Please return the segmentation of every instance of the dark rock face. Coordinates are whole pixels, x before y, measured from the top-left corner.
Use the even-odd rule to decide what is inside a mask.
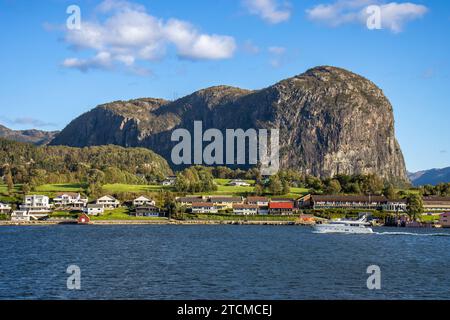
[[[30,130],[13,130],[1,125],[0,126],[0,137],[8,140],[20,142],[24,142],[31,143],[37,145],[45,145],[49,143],[58,133],[57,131],[50,132],[32,129]]]
[[[208,88],[172,102],[154,99],[141,99],[124,102],[116,102],[100,106],[74,120],[54,139],[51,143],[80,147],[93,145],[114,144],[125,146],[144,146],[156,151],[170,161],[170,152],[175,143],[170,141],[172,131],[177,128],[185,128],[191,131],[195,120],[202,121],[204,130],[210,128],[225,129],[280,128],[281,166],[298,170],[304,173],[327,178],[336,174],[362,174],[374,173],[393,182],[408,182],[402,151],[395,137],[393,111],[390,103],[379,88],[367,79],[342,69],[331,67],[318,67],[259,91],[251,91],[223,86]]]

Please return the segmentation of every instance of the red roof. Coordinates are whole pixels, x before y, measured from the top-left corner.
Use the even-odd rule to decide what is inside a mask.
[[[270,202],[269,205],[269,209],[293,209],[293,203],[291,202]]]

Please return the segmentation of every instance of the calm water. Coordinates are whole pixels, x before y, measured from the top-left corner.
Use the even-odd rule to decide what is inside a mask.
[[[262,226],[53,226],[49,227],[0,227],[0,299],[229,299],[450,299],[450,230],[378,229],[376,235],[325,235],[312,233],[310,228]],[[367,266],[376,264],[382,268],[382,289],[376,292],[367,290]],[[68,265],[78,265],[81,269],[81,291],[69,291],[66,286]],[[392,234],[406,231],[412,234]]]

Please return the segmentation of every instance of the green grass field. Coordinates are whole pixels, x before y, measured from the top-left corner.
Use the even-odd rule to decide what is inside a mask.
[[[8,190],[7,185],[3,184],[0,184],[0,193],[5,194],[9,191]],[[21,185],[14,185],[14,189],[13,192],[20,192],[21,190]]]
[[[36,187],[36,192],[52,193],[63,192],[83,192],[86,186],[81,184],[47,184]]]
[[[421,221],[424,222],[434,222],[439,221],[440,217],[441,216],[426,215],[422,215],[420,218]]]
[[[129,209],[124,207],[120,207],[120,208],[114,210],[108,211],[104,211],[106,212],[102,215],[98,216],[93,216],[92,215],[91,220],[95,221],[114,220],[166,220],[165,218],[155,217],[140,217],[130,216],[129,213],[130,213]]]
[[[107,184],[103,186],[103,191],[112,193],[119,192],[129,192],[134,193],[145,192],[143,193],[150,192],[158,192],[163,190],[168,191],[172,189],[170,186],[152,185],[137,185],[117,184]]]

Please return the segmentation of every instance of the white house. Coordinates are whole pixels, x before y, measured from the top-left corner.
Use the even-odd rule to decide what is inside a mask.
[[[241,187],[245,186],[249,186],[251,185],[247,182],[240,179],[235,179],[231,181],[227,184],[230,186],[237,186]]]
[[[402,200],[388,200],[384,205],[383,203],[382,208],[384,211],[397,212],[406,212],[407,210],[407,204],[406,200]]]
[[[96,215],[103,214],[104,212],[104,206],[101,204],[88,204],[82,211],[88,215]]]
[[[214,213],[218,213],[218,209],[213,203],[209,202],[200,202],[198,203],[193,203],[192,206],[192,213],[210,213],[210,214]]]
[[[87,197],[83,197],[80,193],[59,193],[53,200],[55,206],[62,207],[78,208],[82,208],[86,206],[88,202],[88,198]]]
[[[161,212],[162,211],[158,208],[152,205],[148,205],[144,206],[139,206],[135,208],[135,216],[138,217],[159,217]]]
[[[14,222],[29,222],[31,219],[31,217],[26,210],[19,210],[17,211],[13,211],[11,215],[11,221]]]
[[[48,213],[41,211],[17,210],[12,212],[11,217],[11,221],[15,222],[28,221],[35,220],[39,220],[43,218],[48,217]]]
[[[1,203],[0,204],[0,213],[9,213],[11,210],[11,206],[7,204]]]
[[[233,207],[233,213],[237,215],[257,215],[258,213],[258,207],[257,205],[245,204],[234,204]]]
[[[137,207],[140,206],[154,206],[156,205],[155,201],[148,198],[144,196],[141,196],[133,200],[133,206]]]
[[[120,202],[118,200],[111,196],[107,195],[108,196],[104,196],[96,200],[96,204],[102,205],[104,209],[114,209],[119,207],[120,206]]]
[[[175,184],[176,178],[175,176],[170,176],[166,178],[162,183],[163,186],[171,186]]]
[[[20,206],[20,210],[23,210],[31,212],[49,212],[51,211],[51,207],[49,203],[49,197],[42,195],[27,195],[26,197],[25,195],[24,203]]]

